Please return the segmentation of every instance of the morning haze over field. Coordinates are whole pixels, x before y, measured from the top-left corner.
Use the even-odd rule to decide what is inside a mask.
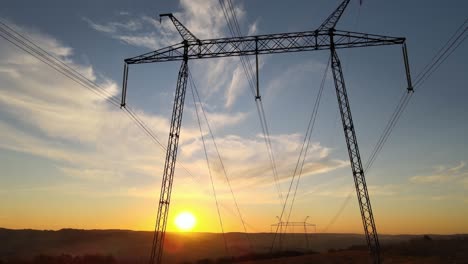
[[[233,37],[234,13],[240,36],[316,30],[343,1],[333,0],[300,1],[190,0],[166,1],[17,1],[5,0],[0,14],[0,263],[14,257],[32,258],[38,254],[60,255],[104,254],[132,264],[147,261],[153,238],[151,232],[116,231],[121,230],[154,231],[172,113],[180,61],[130,65],[126,98],[128,111],[120,107],[124,60],[183,41],[171,19],[158,14],[171,13],[200,40]],[[260,104],[256,100],[255,55],[250,54],[247,65],[237,57],[188,60],[190,72],[167,223],[166,261],[175,263],[210,258],[268,252],[275,232],[279,222],[296,222],[285,229],[284,247],[303,252],[329,252],[324,257],[346,262],[345,254],[329,249],[361,250],[366,241],[330,64],[330,49],[325,50],[259,55],[258,60]],[[466,249],[466,235],[451,236],[468,233],[468,149],[466,145],[468,131],[467,48],[467,1],[351,1],[335,29],[405,38],[414,89],[413,95],[406,95],[408,85],[401,45],[338,49],[375,221],[385,256],[389,259],[408,246],[413,257],[433,247],[438,262]],[[408,101],[393,125],[390,121],[402,97]],[[59,70],[51,68],[49,58],[61,60]],[[184,259],[180,253],[192,250],[190,258]],[[311,116],[315,117],[312,130],[307,130]],[[355,253],[357,262],[368,257]],[[452,248],[439,254],[435,248]],[[268,133],[259,118],[266,119]],[[301,152],[303,144],[308,144],[307,152]],[[253,233],[251,239],[240,233]],[[80,77],[67,69],[73,68]],[[252,250],[252,243],[260,250]],[[30,50],[39,50],[42,56]]]

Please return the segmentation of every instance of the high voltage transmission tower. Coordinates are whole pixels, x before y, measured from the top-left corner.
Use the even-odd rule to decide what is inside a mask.
[[[313,227],[314,229],[314,233],[316,233],[316,224],[306,222],[309,217],[308,215],[304,220],[305,221],[297,221],[293,222],[285,221],[287,222],[281,221],[280,216],[276,216],[278,220],[278,222],[270,225],[270,231],[271,233],[273,228],[280,229],[282,234],[284,233],[284,238],[288,232],[288,227],[292,227],[294,233],[294,227],[296,227],[303,228],[304,236],[305,237],[306,249],[309,250],[309,235],[307,229],[307,227]],[[279,248],[281,249],[282,247],[282,242],[283,236],[280,236]]]
[[[258,54],[283,53],[322,50],[329,50],[331,54],[331,65],[341,118],[357,195],[366,239],[369,250],[375,263],[381,263],[379,242],[357,141],[340,60],[337,53],[338,49],[402,44],[404,64],[406,72],[408,93],[413,91],[405,42],[405,38],[384,36],[364,33],[337,30],[334,28],[351,0],[344,0],[338,7],[322,24],[318,29],[311,31],[262,35],[200,40],[195,36],[179,21],[171,14],[160,15],[170,18],[183,39],[181,43],[163,48],[131,58],[125,59],[122,97],[121,106],[125,108],[129,65],[170,61],[182,61],[178,76],[174,101],[162,182],[154,235],[149,264],[161,263],[175,167],[188,77],[188,61],[192,59],[200,59],[239,56],[255,55],[258,63]],[[257,82],[257,97],[259,95]]]

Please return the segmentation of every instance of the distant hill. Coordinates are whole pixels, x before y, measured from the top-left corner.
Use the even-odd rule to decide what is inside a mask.
[[[113,257],[120,263],[147,263],[148,255],[151,245],[153,236],[152,232],[121,230],[88,230],[66,229],[55,231],[23,230],[0,229],[0,261],[19,259],[29,260],[41,254],[56,256],[63,254],[74,256],[81,256],[91,254],[96,254]],[[226,256],[222,235],[217,233],[168,233],[166,237],[166,244],[165,263],[175,263],[192,262],[196,264],[198,260],[207,259],[218,259]],[[331,254],[347,248],[362,250],[360,254],[352,253],[357,256],[366,257],[365,248],[365,240],[363,235],[355,234],[308,234],[307,239],[304,234],[288,234],[282,238],[283,249],[293,252],[327,252]],[[257,233],[249,234],[253,246],[250,247],[245,233],[227,233],[226,238],[229,245],[230,253],[234,256],[245,256],[253,253],[260,254],[268,253],[271,247],[273,233]],[[406,235],[381,235],[380,239],[382,246],[394,251],[392,255],[398,255],[401,250],[398,246],[408,242],[413,248],[422,247],[417,243],[427,243],[426,248],[438,241],[452,241],[461,237],[466,240],[466,236],[430,236],[426,242],[422,236]],[[409,250],[407,254],[419,255]],[[415,250],[424,254],[421,248]]]

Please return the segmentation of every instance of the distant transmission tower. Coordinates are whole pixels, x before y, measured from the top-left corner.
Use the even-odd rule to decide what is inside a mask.
[[[283,242],[284,238],[288,232],[288,228],[293,228],[293,234],[294,232],[294,227],[300,228],[300,229],[299,233],[303,231],[305,239],[305,248],[309,250],[309,238],[308,227],[313,227],[314,231],[315,234],[316,232],[316,224],[308,223],[307,220],[309,217],[308,215],[304,220],[304,221],[291,222],[287,222],[281,221],[279,217],[277,215],[278,222],[270,225],[270,232],[272,232],[274,228],[275,230],[278,229],[280,230],[279,243],[279,249],[281,250],[283,247]]]
[[[125,108],[128,76],[128,68],[130,64],[139,64],[172,61],[181,61],[175,94],[162,182],[152,248],[149,264],[161,263],[174,174],[187,84],[189,60],[238,56],[254,56],[258,64],[258,55],[267,54],[325,50],[329,50],[331,55],[331,65],[339,108],[353,176],[363,224],[367,245],[375,263],[380,263],[380,246],[363,169],[342,69],[337,50],[361,47],[392,45],[402,45],[408,88],[408,93],[413,91],[405,42],[405,38],[399,37],[393,37],[338,30],[334,28],[351,0],[344,0],[317,30],[311,31],[214,39],[201,40],[196,37],[181,23],[171,14],[160,15],[170,18],[183,39],[180,43],[125,60],[123,86],[121,106]],[[257,82],[257,97],[260,96]]]

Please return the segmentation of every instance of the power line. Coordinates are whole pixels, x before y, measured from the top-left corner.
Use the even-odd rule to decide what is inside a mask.
[[[467,36],[466,36],[459,42],[458,42],[467,30],[466,24],[468,23],[468,19],[466,19],[457,29],[453,35],[449,39],[441,48],[417,76],[415,81],[414,88],[419,88],[421,84],[431,76],[438,68],[463,42]],[[399,102],[386,126],[373,150],[365,167],[365,171],[369,170],[386,142],[397,123],[397,122],[408,104],[413,94],[404,92],[404,93],[401,97]]]
[[[467,25],[468,19],[463,22],[446,42],[423,68],[416,78],[414,86],[415,90],[419,89],[424,82],[448,59],[466,39],[468,35],[462,37],[468,29]],[[374,147],[368,160],[365,166],[365,172],[367,173],[371,168],[380,152],[390,136],[397,123],[410,101],[414,93],[409,93],[405,91],[400,98],[399,102],[396,107],[389,120],[378,141]],[[350,191],[337,213],[326,227],[326,231],[335,222],[349,202],[353,191]]]
[[[355,185],[359,198],[360,210],[368,247],[375,262],[380,264],[380,247],[365,179],[354,127],[349,104],[341,63],[336,49],[402,44],[406,43],[404,38],[400,38],[334,30],[335,26],[351,0],[344,0],[326,20],[318,30],[314,31],[261,35],[252,37],[238,37],[204,40],[199,40],[192,36],[195,41],[186,39],[182,44],[177,44],[151,52],[125,59],[126,65],[131,64],[153,63],[171,61],[183,61],[177,81],[177,90],[172,118],[171,129],[175,129],[177,133],[171,134],[171,138],[179,136],[182,104],[185,97],[187,78],[187,72],[183,70],[189,59],[226,57],[252,55],[293,52],[328,49],[331,53],[332,59],[331,65],[340,113]],[[183,37],[189,32],[184,26],[171,15],[167,14],[173,18],[174,25]],[[164,233],[167,218],[158,218],[158,227],[155,233]],[[408,78],[408,87],[412,86],[409,78],[408,61],[406,57],[406,49],[404,49],[406,74]],[[159,260],[162,253],[163,238],[159,244]],[[164,208],[160,207],[159,214],[170,207],[166,201]],[[172,176],[168,182],[168,193],[172,188]],[[177,147],[177,138],[172,142],[170,147]],[[174,162],[168,168],[173,172]],[[256,101],[259,96],[257,79],[257,88]],[[175,156],[172,157],[168,155],[169,159],[174,160]]]
[[[232,36],[240,37],[241,33],[236,14],[231,1],[227,0],[228,3],[226,8],[226,4],[224,0],[219,0],[224,15],[228,26],[229,31],[230,31]],[[256,96],[255,95],[255,77],[254,79],[255,74],[253,72],[251,63],[249,58],[241,56],[240,59],[243,68],[249,83],[251,89],[252,95]]]
[[[211,184],[213,193],[213,198],[214,196],[218,216],[222,233],[226,253],[229,255],[229,250],[224,230],[223,223],[220,211],[217,197],[215,188],[212,174],[209,160],[206,147],[204,136],[201,125],[200,118],[198,113],[198,109],[196,106],[195,94],[194,90],[193,85],[194,84],[190,83],[191,90],[196,112],[197,120],[199,127],[200,135],[202,140],[204,151],[205,156],[209,174]]]
[[[399,102],[385,128],[380,137],[378,141],[374,147],[368,160],[366,163],[364,171],[367,172],[369,171],[377,157],[380,153],[384,145],[388,139],[396,124],[401,115],[408,104],[411,97],[412,97],[413,93],[408,93],[405,91],[402,95]]]
[[[111,94],[98,84],[82,74],[58,58],[35,43],[27,37],[23,35],[0,20],[0,36],[13,45],[42,62],[63,75],[74,82],[94,93],[116,107],[120,107],[120,102]],[[166,148],[152,130],[128,104],[122,110],[134,123],[140,129],[157,145],[165,152]],[[194,182],[200,184],[195,175],[180,162],[178,164],[191,178]],[[244,221],[247,225],[249,224]]]
[[[324,88],[329,66],[331,59],[327,63],[321,82],[315,102],[313,107],[304,138],[298,158],[291,180],[287,194],[283,204],[282,210],[279,219],[281,223],[287,205],[294,181],[295,177],[298,175],[294,192],[286,222],[289,222],[295,199],[302,171],[310,144],[311,137],[312,133],[315,123],[318,111]],[[274,246],[279,228],[277,225],[273,239],[271,247],[271,251],[273,251]]]
[[[263,135],[264,140],[267,147],[267,150],[272,170],[276,188],[278,193],[279,198],[281,203],[284,201],[281,189],[280,187],[279,180],[276,163],[271,142],[268,128],[267,124],[266,117],[262,102],[261,100],[256,100],[256,104],[257,110],[261,124]]]
[[[94,81],[85,76],[52,54],[41,47],[33,41],[10,26],[0,20],[0,36],[18,48],[42,62],[71,80],[94,93],[116,107],[120,107],[120,102],[115,97]],[[165,147],[147,124],[128,106],[123,109],[126,114],[138,127],[142,129],[145,134],[149,136],[152,141],[161,147],[162,150],[166,151]],[[195,179],[195,177],[184,165],[179,162],[179,164],[186,173]]]
[[[26,48],[25,46],[21,46],[21,44],[16,43],[14,37],[12,41],[12,39],[2,34],[1,32],[5,32],[1,27],[0,30],[0,36],[9,42],[25,52],[51,67],[53,69],[80,85],[87,88],[93,92],[97,95],[103,97],[101,93],[98,90],[88,86],[80,80],[73,77],[73,75],[69,73],[65,70],[62,68],[55,65],[51,62],[45,59],[41,56],[34,52],[34,50],[29,50],[26,45]],[[110,103],[116,105],[116,103],[115,102],[111,100]],[[109,98],[105,97],[103,98],[107,99]],[[118,107],[118,102],[117,105]]]
[[[314,128],[318,112],[319,107],[321,100],[330,64],[330,60],[329,60],[325,69],[323,76],[318,93],[309,122],[308,133],[306,132],[307,143],[305,149],[300,168],[298,175],[298,181],[297,179],[293,197],[288,215],[287,222],[289,222],[291,214],[295,200],[300,180],[304,166],[306,158],[310,145],[312,133]],[[301,157],[299,156],[297,165]],[[301,152],[302,154],[302,149]]]
[[[95,93],[97,95],[107,100],[114,105],[119,106],[118,102],[111,99],[116,99],[109,96],[104,89],[98,89],[99,87],[92,83],[89,83],[88,79],[75,70],[69,70],[73,68],[63,66],[58,63],[58,59],[54,57],[50,58],[39,50],[28,44],[24,41],[16,36],[15,34],[10,32],[0,25],[0,36],[15,46],[20,49],[44,63],[50,67],[73,81]],[[28,42],[32,42],[23,37],[16,32],[15,33],[19,36]],[[4,24],[1,21],[0,24]]]
[[[467,30],[468,19],[467,18],[457,29],[442,47],[438,51],[432,58],[431,60],[416,77],[415,86],[419,85],[424,81],[426,76],[433,68],[440,61],[441,61],[439,65],[452,53],[448,54],[442,62],[441,59],[455,44],[463,35]],[[466,39],[466,35],[465,37],[452,51],[452,52]],[[463,29],[463,32],[459,32]]]
[[[227,23],[228,28],[232,36],[240,36],[240,32],[238,30],[236,33],[236,28],[234,24],[233,26],[229,16],[229,11],[224,2],[224,0],[219,0],[220,5]],[[241,56],[240,59],[244,72],[246,75],[248,83],[252,93],[252,95],[255,95],[255,83],[254,79],[253,74],[247,65],[247,64],[245,60],[247,59]],[[234,18],[235,16],[235,11],[234,13]],[[250,67],[250,62],[249,65]]]
[[[322,233],[326,233],[329,229],[338,219],[341,215],[344,210],[349,202],[351,198],[352,193],[351,191],[346,197],[344,201],[339,208],[337,212],[324,229],[323,229]]]
[[[434,63],[430,66],[428,70],[422,74],[415,84],[415,88],[420,86],[437,70],[454,51],[465,41],[468,36],[468,35],[467,35],[456,44],[456,43],[467,30],[468,28],[465,28],[465,29],[451,44],[443,53],[443,54],[439,56]],[[445,56],[443,55],[448,54]]]
[[[237,34],[238,37],[242,35],[236,14],[235,9],[233,5],[231,0],[227,0],[230,12],[234,22],[235,27]],[[255,76],[253,69],[252,63],[249,57],[241,57],[242,59],[240,60],[244,60],[247,67],[246,67],[248,72],[251,77],[252,83],[251,81],[251,86],[254,90],[255,86],[253,80],[255,80],[256,79],[252,77]]]
[[[280,187],[279,180],[276,163],[271,142],[266,116],[261,97],[256,97],[255,90],[255,78],[252,76],[255,76],[252,69],[251,61],[247,58],[243,56],[240,56],[241,63],[247,78],[252,94],[255,98],[257,110],[259,117],[261,125],[262,131],[266,146],[275,183],[279,198],[283,203],[282,191],[281,193]],[[219,0],[224,15],[230,32],[232,36],[236,37],[240,37],[241,35],[240,27],[236,15],[235,10],[231,1],[232,0],[227,0],[227,5],[223,0]]]
[[[263,122],[262,128],[265,139],[266,139],[267,149],[269,153],[270,159],[271,164],[275,180],[276,187],[280,198],[283,202],[283,199],[278,176],[277,167],[272,145],[271,143],[271,139],[265,112],[263,104],[261,97],[256,97],[257,110],[259,110],[260,122]],[[233,18],[236,31],[238,37],[241,36],[241,33],[239,25],[232,2],[231,0],[227,0],[231,14],[232,19]],[[243,68],[248,70],[246,72],[251,76],[255,76],[254,75],[250,59],[241,56],[240,58],[245,61],[248,66]],[[251,83],[252,90],[255,90],[255,84]],[[258,76],[255,77],[258,78]]]
[[[189,70],[189,78],[191,86],[192,92],[194,91],[200,105],[201,110],[208,128],[209,133],[211,137],[213,143],[225,177],[227,183],[231,193],[234,202],[236,207],[237,212],[243,226],[243,228],[251,249],[253,252],[253,246],[250,238],[247,231],[246,224],[242,215],[236,198],[233,190],[222,158],[220,154],[219,149],[216,142],[215,137],[210,125],[207,117],[206,112],[201,101],[199,93],[196,85],[193,79],[191,72]],[[194,104],[196,109],[197,115],[198,120],[198,114],[197,105],[194,97]]]

